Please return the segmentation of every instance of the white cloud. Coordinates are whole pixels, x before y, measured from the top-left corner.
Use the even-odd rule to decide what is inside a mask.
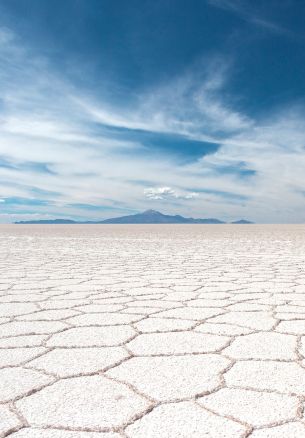
[[[183,192],[185,193],[178,192],[170,187],[159,187],[155,188],[148,188],[144,189],[144,194],[148,199],[155,200],[167,200],[172,198],[175,199],[192,199],[196,198],[200,195],[199,194],[194,192]]]

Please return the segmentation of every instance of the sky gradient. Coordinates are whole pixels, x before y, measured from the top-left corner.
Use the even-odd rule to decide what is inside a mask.
[[[305,223],[305,4],[303,0],[172,0],[52,0],[0,0],[0,223],[22,220],[62,218],[97,220],[139,212],[151,208],[165,213],[196,217],[216,217],[228,221],[244,218],[258,222]]]

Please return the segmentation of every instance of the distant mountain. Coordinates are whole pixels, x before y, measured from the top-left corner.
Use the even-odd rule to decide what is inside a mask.
[[[246,220],[242,219],[237,221],[231,222],[231,224],[253,224],[253,222]]]
[[[202,223],[219,224],[224,222],[217,219],[200,219],[186,218],[182,216],[178,215],[170,216],[172,215],[166,215],[154,210],[147,210],[142,213],[115,218],[108,219],[98,223],[111,224],[173,224],[189,224]]]
[[[77,222],[67,219],[56,219],[52,220],[51,219],[47,220],[39,220],[23,221],[15,222],[15,224],[76,224]]]
[[[101,221],[90,222],[90,221],[85,222],[69,220],[69,219],[42,220],[38,220],[14,222],[17,224],[224,224],[225,222],[215,218],[198,219],[190,218],[186,218],[180,215],[166,215],[154,210],[148,210],[141,213],[131,215],[108,219]],[[233,223],[237,224],[241,224],[252,223],[248,221],[242,220]]]

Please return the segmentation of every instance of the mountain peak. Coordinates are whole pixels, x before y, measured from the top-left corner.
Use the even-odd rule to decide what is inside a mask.
[[[145,211],[141,214],[149,215],[147,214],[152,215],[161,215],[161,213],[157,211],[152,209],[149,209]]]

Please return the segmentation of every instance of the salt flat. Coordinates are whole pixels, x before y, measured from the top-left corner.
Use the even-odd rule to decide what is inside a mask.
[[[0,437],[25,438],[200,438],[204,437],[221,438],[301,438],[305,436],[304,400],[305,390],[305,226],[234,225],[114,225],[88,226],[1,225],[0,233]]]

